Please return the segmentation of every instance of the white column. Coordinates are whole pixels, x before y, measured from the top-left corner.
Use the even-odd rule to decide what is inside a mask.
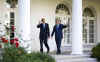
[[[28,52],[31,52],[31,36],[30,32],[31,34],[30,25],[30,0],[18,0],[18,12],[19,10],[18,14],[19,20],[18,19],[19,23],[19,33],[20,37],[19,38],[21,39],[21,43],[24,44],[21,46],[24,46]]]
[[[72,0],[72,54],[83,54],[83,50],[82,45],[83,47],[82,42],[82,0]]]

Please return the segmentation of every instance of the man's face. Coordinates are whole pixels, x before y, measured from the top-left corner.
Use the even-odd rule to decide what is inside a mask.
[[[60,21],[58,20],[56,20],[56,24],[60,24]]]
[[[45,24],[45,19],[44,18],[41,20],[43,24],[44,22]]]

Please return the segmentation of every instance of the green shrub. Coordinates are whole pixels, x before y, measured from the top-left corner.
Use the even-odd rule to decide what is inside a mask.
[[[100,61],[100,44],[96,45],[92,50],[92,55],[91,56],[95,58],[97,58],[98,61]]]
[[[17,47],[7,47],[9,48],[5,48],[4,51],[5,51],[3,55],[3,62],[55,62],[55,58],[54,60],[52,57],[45,53],[33,52],[29,54],[25,52],[27,51],[23,50],[25,49],[21,47],[15,48]]]
[[[20,47],[16,48],[15,46],[11,47],[4,48],[3,61],[4,62],[15,62],[22,56],[26,54],[26,50],[25,52],[24,48]]]
[[[52,57],[45,53],[34,52],[29,54],[30,53],[27,53],[25,49],[22,47],[21,48],[17,40],[15,44],[14,40],[15,41],[14,39],[13,43],[7,42],[9,41],[4,38],[2,38],[2,39],[4,43],[4,47],[3,50],[4,48],[3,58],[3,62],[55,62],[55,58],[54,60]]]
[[[49,55],[44,53],[42,54],[43,53],[34,52],[33,53],[27,54],[23,56],[21,58],[20,57],[18,62],[55,62],[55,59],[54,59],[50,56]]]

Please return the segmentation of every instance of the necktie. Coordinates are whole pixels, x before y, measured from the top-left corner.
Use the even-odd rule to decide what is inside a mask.
[[[56,29],[58,33],[59,30],[59,24],[57,24]]]
[[[45,28],[45,24],[43,24],[43,28]]]
[[[59,28],[59,24],[57,24],[57,30]]]

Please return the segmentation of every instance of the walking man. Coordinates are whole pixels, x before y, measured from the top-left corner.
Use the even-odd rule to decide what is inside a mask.
[[[57,19],[56,20],[56,24],[54,25],[53,30],[51,36],[52,38],[55,32],[55,38],[57,49],[57,53],[55,54],[61,54],[61,48],[60,50],[61,44],[61,43],[63,36],[63,31],[62,33],[63,28],[66,28],[68,26],[61,24],[61,20]]]
[[[47,53],[49,53],[49,47],[47,42],[49,37],[50,37],[49,26],[46,22],[45,24],[45,18],[42,18],[41,20],[41,24],[39,21],[39,25],[38,23],[37,28],[40,28],[40,32],[39,36],[40,42],[40,52],[44,53],[43,52],[43,43],[47,49]]]

